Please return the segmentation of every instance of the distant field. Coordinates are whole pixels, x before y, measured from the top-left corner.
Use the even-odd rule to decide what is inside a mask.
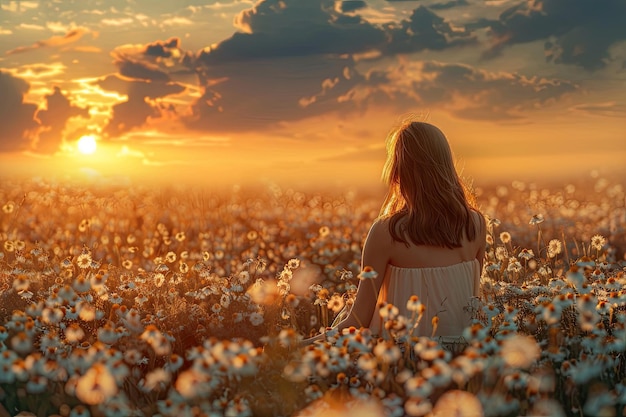
[[[246,416],[337,415],[363,407],[372,415],[449,415],[457,408],[462,416],[573,415],[622,415],[626,401],[624,354],[626,350],[626,191],[620,179],[597,177],[580,182],[547,187],[521,182],[476,188],[478,201],[490,224],[481,303],[474,311],[475,324],[465,330],[467,343],[453,354],[431,339],[413,337],[409,329],[420,317],[389,317],[389,333],[376,339],[366,330],[343,334],[329,333],[328,342],[300,350],[296,341],[328,325],[358,286],[361,244],[381,204],[382,194],[357,190],[301,190],[276,186],[226,188],[215,192],[197,188],[160,188],[73,184],[39,180],[2,181],[0,200],[0,416],[29,412],[39,416],[178,416],[213,415]]]

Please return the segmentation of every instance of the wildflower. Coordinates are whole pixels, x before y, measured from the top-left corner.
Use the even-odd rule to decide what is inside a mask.
[[[369,266],[365,266],[361,272],[359,273],[358,277],[360,280],[371,279],[376,279],[378,275],[378,274],[373,268]]]
[[[68,343],[72,344],[77,343],[85,337],[85,333],[78,323],[71,323],[65,330],[65,336]]]
[[[33,344],[31,338],[24,332],[20,332],[11,338],[11,346],[14,351],[22,355],[30,353],[33,348]]]
[[[48,382],[48,380],[46,377],[38,375],[30,376],[30,377],[26,385],[26,391],[30,394],[40,394],[46,391]]]
[[[258,312],[252,312],[254,313],[250,314],[249,319],[250,323],[254,326],[258,326],[262,324],[264,321],[263,315]]]
[[[15,208],[15,202],[14,204],[11,200],[3,205],[2,210],[5,214],[12,214]]]
[[[518,255],[519,258],[526,260],[528,260],[534,257],[534,252],[531,250],[533,249],[522,249]]]
[[[500,240],[505,244],[510,243],[511,239],[511,236],[509,232],[508,232],[505,231],[500,233]]]
[[[165,280],[165,276],[161,273],[156,273],[154,276],[154,283],[157,288],[159,288],[164,284]]]
[[[388,364],[396,362],[401,358],[401,352],[398,346],[394,341],[389,340],[380,340],[376,345],[373,350],[373,352],[379,360],[383,362]]]
[[[166,254],[165,259],[165,261],[168,263],[172,263],[177,259],[177,255],[174,252],[170,251]]]
[[[507,267],[507,271],[512,272],[519,272],[522,270],[522,266],[519,261],[515,257],[511,257],[510,259],[509,257],[509,262]]]
[[[83,376],[78,379],[75,390],[76,397],[83,402],[90,405],[94,405],[103,403],[113,397],[119,392],[114,378],[107,366],[100,363],[95,363]]]
[[[410,416],[424,416],[429,415],[432,410],[432,404],[429,400],[422,397],[409,397],[405,402],[404,407],[406,414]]]
[[[537,225],[541,223],[545,220],[543,215],[541,214],[536,214],[532,216],[529,222],[530,225]]]
[[[89,268],[92,261],[91,255],[87,252],[85,252],[78,256],[77,260],[77,264],[79,268],[84,269]]]
[[[337,313],[344,307],[345,303],[343,298],[340,294],[336,293],[334,294],[333,294],[329,301],[327,305],[327,308],[335,313]]]
[[[508,253],[505,247],[499,246],[498,246],[495,251],[495,256],[497,260],[501,261],[505,260],[508,256]]]
[[[91,284],[90,280],[86,279],[84,275],[83,276],[82,274],[77,277],[73,281],[72,285],[75,291],[82,293],[89,291],[91,287]]]
[[[158,356],[170,354],[171,350],[171,345],[168,339],[158,330],[156,326],[152,325],[148,325],[145,329],[140,338],[148,343],[153,349]]]
[[[184,361],[183,357],[175,353],[174,353],[172,354],[171,354],[166,363],[164,367],[167,370],[171,372],[176,372],[183,365]]]
[[[69,417],[90,417],[91,415],[88,408],[82,405],[78,405],[73,408],[72,409],[69,414]]]
[[[425,309],[418,296],[416,295],[412,295],[407,302],[407,310],[415,313],[419,313],[419,314],[423,313]]]
[[[149,372],[148,372],[144,378],[140,380],[138,385],[140,390],[147,393],[155,390],[160,391],[166,388],[171,380],[171,373],[167,371],[162,368],[157,368]]]
[[[591,246],[598,251],[602,250],[603,247],[606,243],[606,239],[602,236],[598,234],[595,234],[591,239]]]
[[[300,260],[296,258],[293,258],[289,260],[287,264],[288,268],[293,269],[294,269],[298,268],[300,264]]]
[[[459,417],[480,417],[484,415],[484,411],[480,400],[473,394],[469,392],[461,390],[451,390],[444,393],[437,401],[432,411],[432,417],[439,417],[455,416]]]
[[[548,246],[548,255],[550,258],[554,258],[554,257],[562,252],[562,245],[560,240],[556,239],[553,239],[549,241]]]
[[[539,346],[534,337],[517,334],[505,340],[502,345],[501,355],[505,363],[509,366],[516,368],[525,369],[531,366],[539,357],[541,352]]]
[[[10,240],[6,240],[3,245],[5,250],[8,252],[12,252],[16,249],[15,248],[14,242]]]
[[[486,237],[486,243],[489,245],[493,245],[494,243],[493,236],[489,234],[487,234]]]
[[[579,267],[574,265],[566,272],[566,278],[569,283],[575,288],[579,290],[582,286],[585,280],[585,278],[581,271]]]
[[[491,228],[500,226],[501,223],[499,219],[495,218],[490,218],[488,222],[488,226]]]
[[[315,302],[314,300],[314,305],[326,305],[328,302],[329,297],[329,293],[328,289],[324,288],[322,288],[317,292]]]
[[[247,271],[240,271],[237,275],[237,280],[240,285],[244,285],[248,283],[250,279],[250,273]]]
[[[20,292],[27,291],[30,283],[26,275],[18,275],[13,281],[13,288],[16,292]]]
[[[393,320],[397,318],[399,314],[399,309],[391,303],[387,303],[380,306],[379,307],[379,314],[383,321],[388,320]]]
[[[300,299],[294,294],[289,293],[285,298],[284,301],[285,305],[293,309],[297,308],[300,302]]]
[[[431,383],[427,379],[422,376],[417,375],[410,378],[404,383],[404,387],[408,396],[426,398],[432,394],[434,388]]]
[[[175,239],[179,242],[183,242],[185,240],[186,236],[184,231],[180,231],[175,235]]]

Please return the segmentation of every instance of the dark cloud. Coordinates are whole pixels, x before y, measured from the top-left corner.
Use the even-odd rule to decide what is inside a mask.
[[[622,0],[604,0],[600,1],[580,0],[534,0],[524,2],[508,9],[501,14],[497,23],[491,24],[491,35],[495,44],[484,54],[487,58],[497,55],[505,48],[513,44],[545,40],[544,50],[548,60],[558,63],[576,65],[589,70],[597,70],[605,67],[611,60],[610,48],[619,42],[626,40],[625,20],[626,12],[626,2]]]
[[[64,95],[59,87],[54,87],[53,93],[45,96],[46,104],[46,108],[37,112],[36,117],[39,121],[42,127],[39,133],[35,146],[36,151],[44,153],[52,153],[58,150],[63,141],[63,132],[65,128],[67,120],[72,117],[80,117],[89,118],[88,108],[72,105],[69,99]]]
[[[340,11],[344,13],[351,12],[362,9],[367,7],[367,3],[363,0],[344,0],[339,2],[338,6]]]
[[[444,10],[457,7],[463,6],[467,6],[470,4],[465,0],[453,0],[449,1],[440,3],[436,3],[428,6],[429,9],[434,10]]]
[[[361,73],[353,57],[373,52],[386,57],[429,49],[439,50],[474,40],[468,33],[453,28],[439,16],[423,7],[418,7],[409,18],[396,25],[375,25],[354,14],[344,14],[334,1],[315,1],[293,0],[278,2],[266,0],[257,3],[254,8],[241,12],[236,19],[236,25],[242,30],[215,46],[201,50],[188,65],[197,71],[201,85],[204,89],[203,96],[193,104],[193,117],[188,122],[190,126],[200,129],[226,129],[231,128],[254,129],[305,118],[326,112],[344,112],[359,111],[378,97],[389,99],[386,92],[377,88],[387,81],[382,73],[372,72],[366,75]]]
[[[28,91],[30,86],[27,82],[8,73],[0,70],[0,113],[0,151],[5,152],[22,150],[28,148],[30,144],[29,134],[35,130],[39,126],[34,119],[34,115],[37,108],[35,104],[24,102],[24,96]]]
[[[353,69],[355,63],[351,58],[331,57],[320,59],[312,57],[282,58],[254,61],[248,65],[242,65],[236,62],[210,68],[201,77],[201,83],[205,86],[203,96],[193,104],[193,117],[186,121],[190,127],[205,130],[250,130],[277,126],[286,121],[291,121],[339,110],[344,114],[358,110],[358,106],[349,96],[352,90],[365,81],[362,76]]]
[[[146,45],[144,52],[146,56],[162,57],[167,58],[171,57],[174,52],[180,47],[180,42],[179,38],[174,37],[165,42],[161,41],[157,41],[153,43]]]
[[[145,62],[139,61],[129,60],[117,60],[115,63],[119,70],[119,74],[124,76],[130,78],[148,81],[165,82],[169,81],[170,79],[169,75],[155,66]]]
[[[334,1],[325,0],[317,1],[289,0],[281,3],[267,0],[256,4],[254,8],[245,10],[237,16],[235,23],[242,32],[237,32],[214,47],[201,50],[197,61],[203,65],[218,65],[230,62],[287,57],[333,54],[349,54],[358,53],[381,47],[386,40],[385,33],[379,28],[367,22],[357,15],[351,16],[344,15],[335,9]]]
[[[409,19],[402,21],[398,27],[389,27],[390,40],[385,49],[386,54],[393,54],[417,52],[428,49],[433,50],[440,50],[454,46],[476,42],[475,38],[471,33],[464,30],[457,29],[453,29],[449,22],[448,22],[424,6],[418,6],[412,13]]]
[[[98,85],[104,89],[118,92],[127,95],[127,100],[121,103],[114,105],[112,109],[112,115],[107,124],[104,132],[110,137],[114,137],[138,127],[142,126],[150,118],[156,118],[161,116],[164,107],[150,101],[173,94],[178,94],[184,91],[185,87],[177,83],[169,82],[157,82],[142,80],[129,80],[123,79],[116,75],[111,75],[98,82]]]
[[[83,37],[83,35],[89,32],[89,30],[82,28],[78,28],[68,31],[64,36],[53,36],[47,39],[35,42],[33,45],[20,47],[7,51],[6,54],[9,55],[28,51],[45,47],[63,46],[77,41]]]
[[[533,77],[525,77],[519,74],[502,72],[495,73],[460,64],[450,64],[435,62],[428,62],[421,65],[418,81],[412,81],[412,89],[418,97],[418,102],[428,106],[433,105],[442,106],[458,117],[470,119],[492,119],[497,120],[521,118],[528,110],[544,108],[565,95],[579,91],[580,87],[568,81]]]

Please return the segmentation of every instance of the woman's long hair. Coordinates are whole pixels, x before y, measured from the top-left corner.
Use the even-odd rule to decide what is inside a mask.
[[[470,210],[476,206],[473,196],[459,177],[455,168],[452,153],[445,135],[436,127],[430,124],[421,122],[406,122],[389,134],[387,141],[387,158],[383,171],[383,179],[388,186],[387,195],[380,212],[380,218],[390,218],[389,228],[393,239],[407,244],[424,245],[452,248],[461,246],[464,234],[470,240],[474,240],[477,232]]]

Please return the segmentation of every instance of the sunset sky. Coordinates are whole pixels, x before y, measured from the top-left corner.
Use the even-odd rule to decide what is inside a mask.
[[[82,0],[0,1],[0,175],[145,178],[168,182],[198,181],[205,184],[257,180],[295,180],[305,184],[327,181],[338,184],[378,182],[384,158],[384,142],[387,132],[406,115],[414,115],[439,126],[448,137],[463,173],[479,182],[495,179],[578,176],[595,169],[608,171],[626,166],[626,0],[343,0],[180,0]],[[91,155],[77,143],[84,135],[95,139],[97,148]]]

